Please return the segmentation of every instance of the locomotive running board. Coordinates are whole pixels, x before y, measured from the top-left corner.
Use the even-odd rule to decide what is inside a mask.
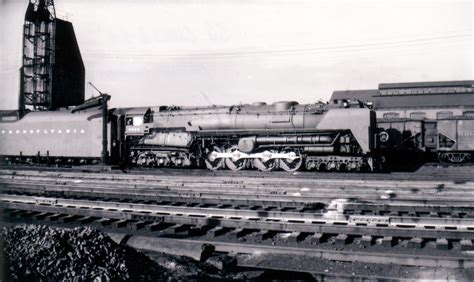
[[[285,159],[294,160],[300,158],[297,154],[293,152],[285,153],[277,153],[266,151],[259,153],[248,154],[237,150],[232,152],[220,152],[214,151],[210,153],[208,159],[211,161],[222,158],[230,158],[233,162],[237,161],[241,159],[262,159],[263,161],[267,161],[273,159]]]

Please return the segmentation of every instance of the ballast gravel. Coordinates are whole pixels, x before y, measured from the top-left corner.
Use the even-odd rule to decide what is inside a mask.
[[[10,228],[3,228],[1,237],[3,250],[0,250],[0,260],[3,264],[5,279],[12,281],[148,281],[206,280],[235,279],[235,277],[225,275],[209,265],[201,266],[202,263],[164,256],[161,263],[152,260],[145,254],[130,247],[117,244],[105,234],[89,227],[80,227],[72,229],[53,228],[41,225],[17,225]],[[191,271],[179,271],[179,269],[195,269]],[[186,262],[185,266],[177,265],[182,262]]]

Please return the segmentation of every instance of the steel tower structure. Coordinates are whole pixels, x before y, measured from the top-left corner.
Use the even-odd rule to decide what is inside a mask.
[[[20,117],[30,111],[38,111],[53,110],[63,107],[79,105],[84,102],[84,93],[85,71],[82,59],[72,24],[67,21],[57,18],[53,0],[30,0],[25,15],[23,30],[23,53],[22,66],[20,70],[20,86],[19,107]]]
[[[23,65],[21,69],[20,112],[24,112],[28,109],[35,111],[47,110],[51,108],[52,85],[52,66],[55,60],[55,17],[56,19],[54,4],[53,0],[31,0],[25,14],[25,20],[23,28]]]

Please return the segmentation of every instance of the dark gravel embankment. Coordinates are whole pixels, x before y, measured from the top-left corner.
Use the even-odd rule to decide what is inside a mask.
[[[159,263],[150,259],[147,255],[130,247],[119,245],[106,235],[92,228],[59,229],[37,225],[19,225],[8,229],[4,228],[2,234],[2,240],[3,250],[0,250],[0,260],[3,264],[4,279],[12,281],[61,281],[65,280],[74,281],[165,281],[188,280],[214,280],[240,278],[225,275],[207,264],[164,255]]]

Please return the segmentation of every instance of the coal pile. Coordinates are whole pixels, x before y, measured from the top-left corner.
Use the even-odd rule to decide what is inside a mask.
[[[7,276],[13,281],[29,280],[34,281],[58,281],[62,280],[81,281],[162,281],[168,280],[168,271],[151,260],[145,254],[131,248],[118,245],[103,233],[88,227],[69,229],[57,229],[44,226],[32,225],[20,225],[9,229],[3,228],[2,237],[4,242],[3,259]]]

